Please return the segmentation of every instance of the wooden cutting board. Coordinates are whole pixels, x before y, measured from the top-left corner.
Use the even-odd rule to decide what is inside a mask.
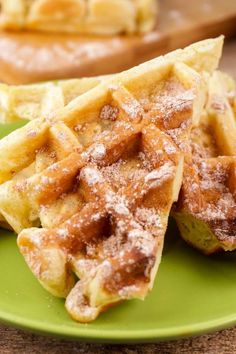
[[[223,34],[229,37],[236,34],[236,0],[160,0],[160,10],[157,27],[154,31],[143,36],[87,37],[89,36],[52,34],[47,33],[5,32],[0,32],[0,80],[12,84],[26,83],[54,79],[108,74],[121,71],[166,52],[189,44],[198,40]]]

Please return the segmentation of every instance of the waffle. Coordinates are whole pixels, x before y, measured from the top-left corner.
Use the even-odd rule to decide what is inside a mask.
[[[127,33],[146,32],[152,30],[156,23],[157,9],[158,5],[157,0],[59,0],[55,1],[49,0],[1,0],[2,11],[1,16],[1,27],[9,29],[28,29],[61,32],[73,32],[87,34],[113,35],[119,33]]]
[[[197,122],[205,101],[206,85],[204,72],[211,73],[217,66],[222,46],[222,38],[204,41],[161,57],[107,80],[74,100],[59,112],[45,119],[36,119],[0,141],[0,157],[1,162],[0,211],[4,221],[18,233],[18,245],[29,267],[43,286],[54,295],[66,298],[66,308],[73,318],[81,322],[93,321],[103,310],[125,299],[139,298],[143,299],[151,288],[160,262],[169,213],[173,202],[177,200],[182,181],[184,155],[189,149],[188,139],[192,124]]]
[[[0,123],[12,123],[21,120],[31,120],[42,117],[46,117],[50,112],[54,112],[62,108],[70,102],[70,101],[94,87],[101,82],[103,78],[96,77],[98,78],[89,78],[65,80],[29,85],[10,86],[5,84],[0,84]]]
[[[208,86],[208,98],[204,113],[198,125],[193,128],[191,134],[191,141],[192,153],[189,160],[191,166],[186,166],[181,196],[174,214],[182,236],[186,241],[206,254],[210,254],[220,250],[231,251],[236,249],[236,138],[235,92],[235,85],[232,79],[225,74],[216,71],[210,78]]]

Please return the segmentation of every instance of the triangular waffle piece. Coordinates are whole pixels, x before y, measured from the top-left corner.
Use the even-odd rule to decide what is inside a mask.
[[[49,113],[54,112],[62,108],[75,98],[99,84],[104,78],[97,77],[95,78],[89,78],[65,80],[37,84],[27,85],[10,86],[5,84],[0,84],[0,123],[12,123],[21,120],[31,120],[42,117],[48,116]]]
[[[189,243],[203,252],[209,254],[221,249],[226,250],[236,250],[236,126],[235,103],[235,86],[233,80],[226,75],[220,72],[214,72],[209,81],[208,90],[208,100],[205,112],[202,116],[198,125],[194,127],[191,133],[192,157],[191,155],[193,166],[186,169],[185,177],[183,183],[182,192],[174,215],[180,230],[182,237]]]
[[[124,33],[145,32],[153,29],[156,21],[158,0],[61,0],[54,1],[50,0],[1,0],[1,7],[0,27],[10,29],[29,29],[47,31],[84,33],[89,34],[94,34],[113,35],[119,33]]]
[[[77,212],[60,224],[52,228],[34,228],[23,230],[18,237],[18,245],[32,271],[46,289],[56,296],[67,297],[66,306],[68,311],[75,320],[86,322],[95,319],[99,313],[112,304],[129,298],[144,298],[147,292],[151,289],[161,257],[165,232],[172,202],[177,200],[182,179],[183,157],[172,140],[153,125],[132,124],[119,122],[110,133],[105,135],[102,142],[96,143],[85,153],[71,155],[61,162],[60,169],[51,170],[63,174],[63,169],[70,169],[67,164],[75,166],[74,173],[78,181],[78,188],[73,187],[74,177],[65,190],[74,188],[73,193],[77,193]],[[73,288],[75,283],[73,272],[81,279]],[[71,195],[66,193],[65,199]]]
[[[0,210],[6,221],[18,232],[27,227],[18,235],[18,245],[30,268],[43,286],[56,296],[67,297],[66,307],[73,318],[82,322],[91,321],[109,306],[124,299],[143,298],[152,287],[154,279],[160,260],[169,213],[173,202],[177,200],[182,181],[183,155],[188,146],[187,140],[192,124],[201,113],[205,98],[203,72],[214,70],[217,65],[223,42],[219,39],[199,43],[184,50],[175,52],[140,66],[106,81],[73,101],[48,121],[36,120],[1,142],[0,159],[7,153],[10,158],[1,175],[6,182],[0,186]],[[20,137],[26,152],[15,157],[13,153],[18,145]],[[74,272],[80,279],[75,286]],[[28,228],[38,223],[43,228]],[[40,134],[35,130],[36,124],[40,124]],[[31,138],[31,149],[27,142],[27,135]]]

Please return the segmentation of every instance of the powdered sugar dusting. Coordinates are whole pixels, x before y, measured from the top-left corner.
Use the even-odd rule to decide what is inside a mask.
[[[92,159],[97,160],[103,159],[106,153],[106,149],[104,145],[100,143],[93,145],[89,151],[88,152],[88,153],[91,157]]]
[[[29,241],[33,243],[36,247],[40,248],[42,245],[42,236],[40,230],[38,232],[30,233],[27,234],[27,237]]]
[[[119,109],[120,108],[109,105],[104,105],[100,112],[100,117],[101,119],[115,121],[117,118],[119,113]]]
[[[115,212],[116,213],[120,215],[128,215],[129,213],[128,206],[128,202],[124,196],[120,196],[114,193],[110,192],[109,192],[105,195],[105,199],[106,207],[108,210],[114,210]]]
[[[166,140],[163,145],[164,145],[164,149],[167,154],[175,154],[177,151],[176,147],[168,141]]]
[[[121,103],[121,107],[126,114],[133,120],[136,118],[138,118],[142,113],[142,108],[139,102],[133,99],[131,100],[126,99],[128,100],[126,101]]]
[[[102,178],[101,176],[96,169],[88,167],[86,167],[82,169],[81,174],[81,178],[84,178],[86,182],[87,182],[89,186],[93,186],[102,182]]]
[[[57,234],[62,238],[67,238],[69,235],[69,233],[67,229],[65,228],[60,228],[57,230]]]
[[[119,296],[123,299],[128,299],[134,296],[140,289],[138,286],[134,285],[129,285],[131,286],[126,286],[119,290],[118,292]]]
[[[135,216],[138,221],[142,226],[145,229],[151,231],[154,236],[157,236],[162,235],[163,229],[163,225],[161,219],[160,212],[154,208],[148,208],[140,207],[136,209]]]
[[[41,182],[44,184],[52,184],[54,181],[55,180],[51,177],[46,176],[42,176],[41,178]]]
[[[173,128],[172,125],[178,123],[178,119],[173,119],[177,114],[179,118],[181,113],[186,112],[191,112],[193,102],[195,95],[192,89],[186,90],[175,78],[170,78],[162,89],[159,86],[145,105],[144,103],[145,110],[148,114],[152,122],[155,123],[159,120],[161,121],[165,129]]]
[[[128,240],[131,241],[132,247],[134,247],[138,249],[140,251],[146,256],[148,257],[149,256],[153,253],[155,244],[152,234],[150,232],[146,231],[141,228],[136,228],[138,229],[133,229],[129,231],[128,236]]]
[[[174,170],[174,166],[169,162],[166,163],[158,169],[151,172],[145,177],[145,182],[150,184],[152,188],[156,188],[165,182],[173,177]]]

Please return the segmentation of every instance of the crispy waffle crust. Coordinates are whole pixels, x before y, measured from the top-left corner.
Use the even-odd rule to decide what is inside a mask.
[[[22,120],[32,120],[38,118],[47,116],[49,113],[54,112],[62,108],[75,98],[91,89],[99,84],[106,77],[98,77],[94,78],[87,78],[66,80],[62,80],[51,82],[28,85],[11,86],[4,84],[0,84],[0,123],[13,123]]]
[[[112,305],[125,299],[138,298],[143,299],[151,288],[160,262],[169,213],[173,202],[177,200],[182,181],[184,155],[189,154],[189,136],[193,121],[196,125],[206,98],[206,75],[211,74],[218,64],[222,46],[222,38],[200,42],[183,50],[179,50],[130,70],[106,81],[74,100],[59,112],[45,119],[36,119],[0,141],[0,179],[0,211],[3,219],[19,234],[18,241],[19,248],[31,270],[44,287],[56,296],[66,297],[66,308],[73,318],[82,322],[92,321],[103,311]]]
[[[182,236],[186,241],[207,254],[215,252],[219,250],[235,250],[236,246],[236,131],[235,100],[235,83],[225,74],[215,71],[209,80],[208,87],[208,97],[204,111],[198,124],[191,130],[191,153],[186,162],[182,189],[177,207],[174,214]]]
[[[146,32],[152,30],[156,22],[158,4],[157,0],[59,0],[55,1],[49,0],[1,0],[2,10],[0,21],[1,28],[14,29],[25,29],[60,32],[71,32],[89,34],[113,35],[119,33],[125,33]]]

